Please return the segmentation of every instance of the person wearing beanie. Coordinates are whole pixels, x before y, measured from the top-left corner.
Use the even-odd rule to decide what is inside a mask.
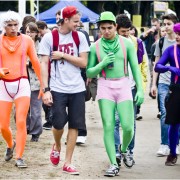
[[[137,54],[136,56],[135,48],[131,42],[126,38],[118,35],[116,31],[117,26],[115,17],[112,12],[106,11],[101,14],[98,23],[99,28],[102,36],[98,41],[91,45],[90,50],[89,59],[88,57],[87,75],[88,78],[92,78],[99,75],[98,84],[97,94],[97,98],[101,115],[104,133],[104,142],[105,146],[110,162],[110,167],[106,171],[104,175],[109,177],[115,176],[119,174],[119,168],[116,159],[115,142],[114,138],[115,118],[115,110],[117,109],[121,122],[123,134],[122,139],[122,144],[119,149],[121,153],[124,165],[128,168],[131,168],[133,165],[133,159],[129,155],[127,149],[133,137],[134,133],[134,118],[133,101],[131,89],[129,80],[128,75],[127,64],[129,63],[131,68],[134,79],[136,83],[137,89],[135,100],[138,105],[142,104],[144,100],[144,96],[140,71],[138,65]]]
[[[165,123],[169,125],[168,135],[170,152],[166,159],[165,164],[167,166],[172,166],[176,164],[177,160],[177,156],[176,147],[179,142],[178,143],[179,139],[180,117],[179,109],[180,99],[180,67],[180,23],[178,23],[174,25],[173,29],[175,33],[176,44],[169,46],[164,52],[162,56],[155,66],[155,71],[159,73],[164,73],[168,71],[171,72],[171,77],[169,89],[169,93],[166,96],[165,100],[166,114]]]

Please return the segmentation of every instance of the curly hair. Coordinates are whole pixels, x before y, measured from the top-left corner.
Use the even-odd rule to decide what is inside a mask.
[[[128,16],[124,14],[120,14],[116,16],[117,30],[119,30],[121,28],[130,28],[132,26],[132,22],[131,21],[128,17]]]
[[[15,21],[18,22],[18,23],[20,26],[22,21],[20,15],[16,12],[10,10],[8,11],[4,14],[2,15],[0,19],[1,19],[1,25],[3,28],[7,26],[7,22],[11,21]]]

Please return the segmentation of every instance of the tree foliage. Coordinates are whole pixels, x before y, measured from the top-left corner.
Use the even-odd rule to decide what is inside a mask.
[[[93,11],[99,14],[104,11],[111,11],[116,15],[122,13],[124,13],[124,10],[128,11],[131,15],[142,15],[142,25],[144,26],[148,26],[150,22],[151,14],[150,12],[151,8],[151,3],[154,1],[134,1],[136,0],[130,1],[109,1],[98,0],[96,1],[90,1],[86,0],[88,1],[82,1],[83,4]],[[0,1],[0,11],[5,11],[9,10],[18,11],[18,1]],[[60,0],[55,0],[45,1],[39,0],[39,11],[40,13],[48,9],[58,2]],[[173,11],[174,9],[176,13],[179,19],[180,19],[180,1],[169,1],[169,6]],[[28,1],[26,1],[26,13],[30,13],[30,2]]]

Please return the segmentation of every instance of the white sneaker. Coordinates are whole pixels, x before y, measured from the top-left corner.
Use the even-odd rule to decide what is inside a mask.
[[[76,142],[77,145],[85,144],[86,140],[86,136],[78,136]]]
[[[176,154],[179,155],[180,154],[179,150],[179,146],[177,144],[176,149]]]
[[[170,151],[169,146],[167,145],[160,145],[160,147],[158,151],[157,152],[157,156],[160,157],[169,155]]]

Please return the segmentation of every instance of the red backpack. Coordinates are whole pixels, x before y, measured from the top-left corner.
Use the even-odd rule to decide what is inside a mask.
[[[59,34],[57,29],[56,29],[52,31],[53,41],[53,51],[57,51],[58,50],[59,40]],[[77,31],[72,31],[72,36],[75,43],[77,47],[77,48],[79,52],[79,46],[80,42],[79,38],[78,33]]]

